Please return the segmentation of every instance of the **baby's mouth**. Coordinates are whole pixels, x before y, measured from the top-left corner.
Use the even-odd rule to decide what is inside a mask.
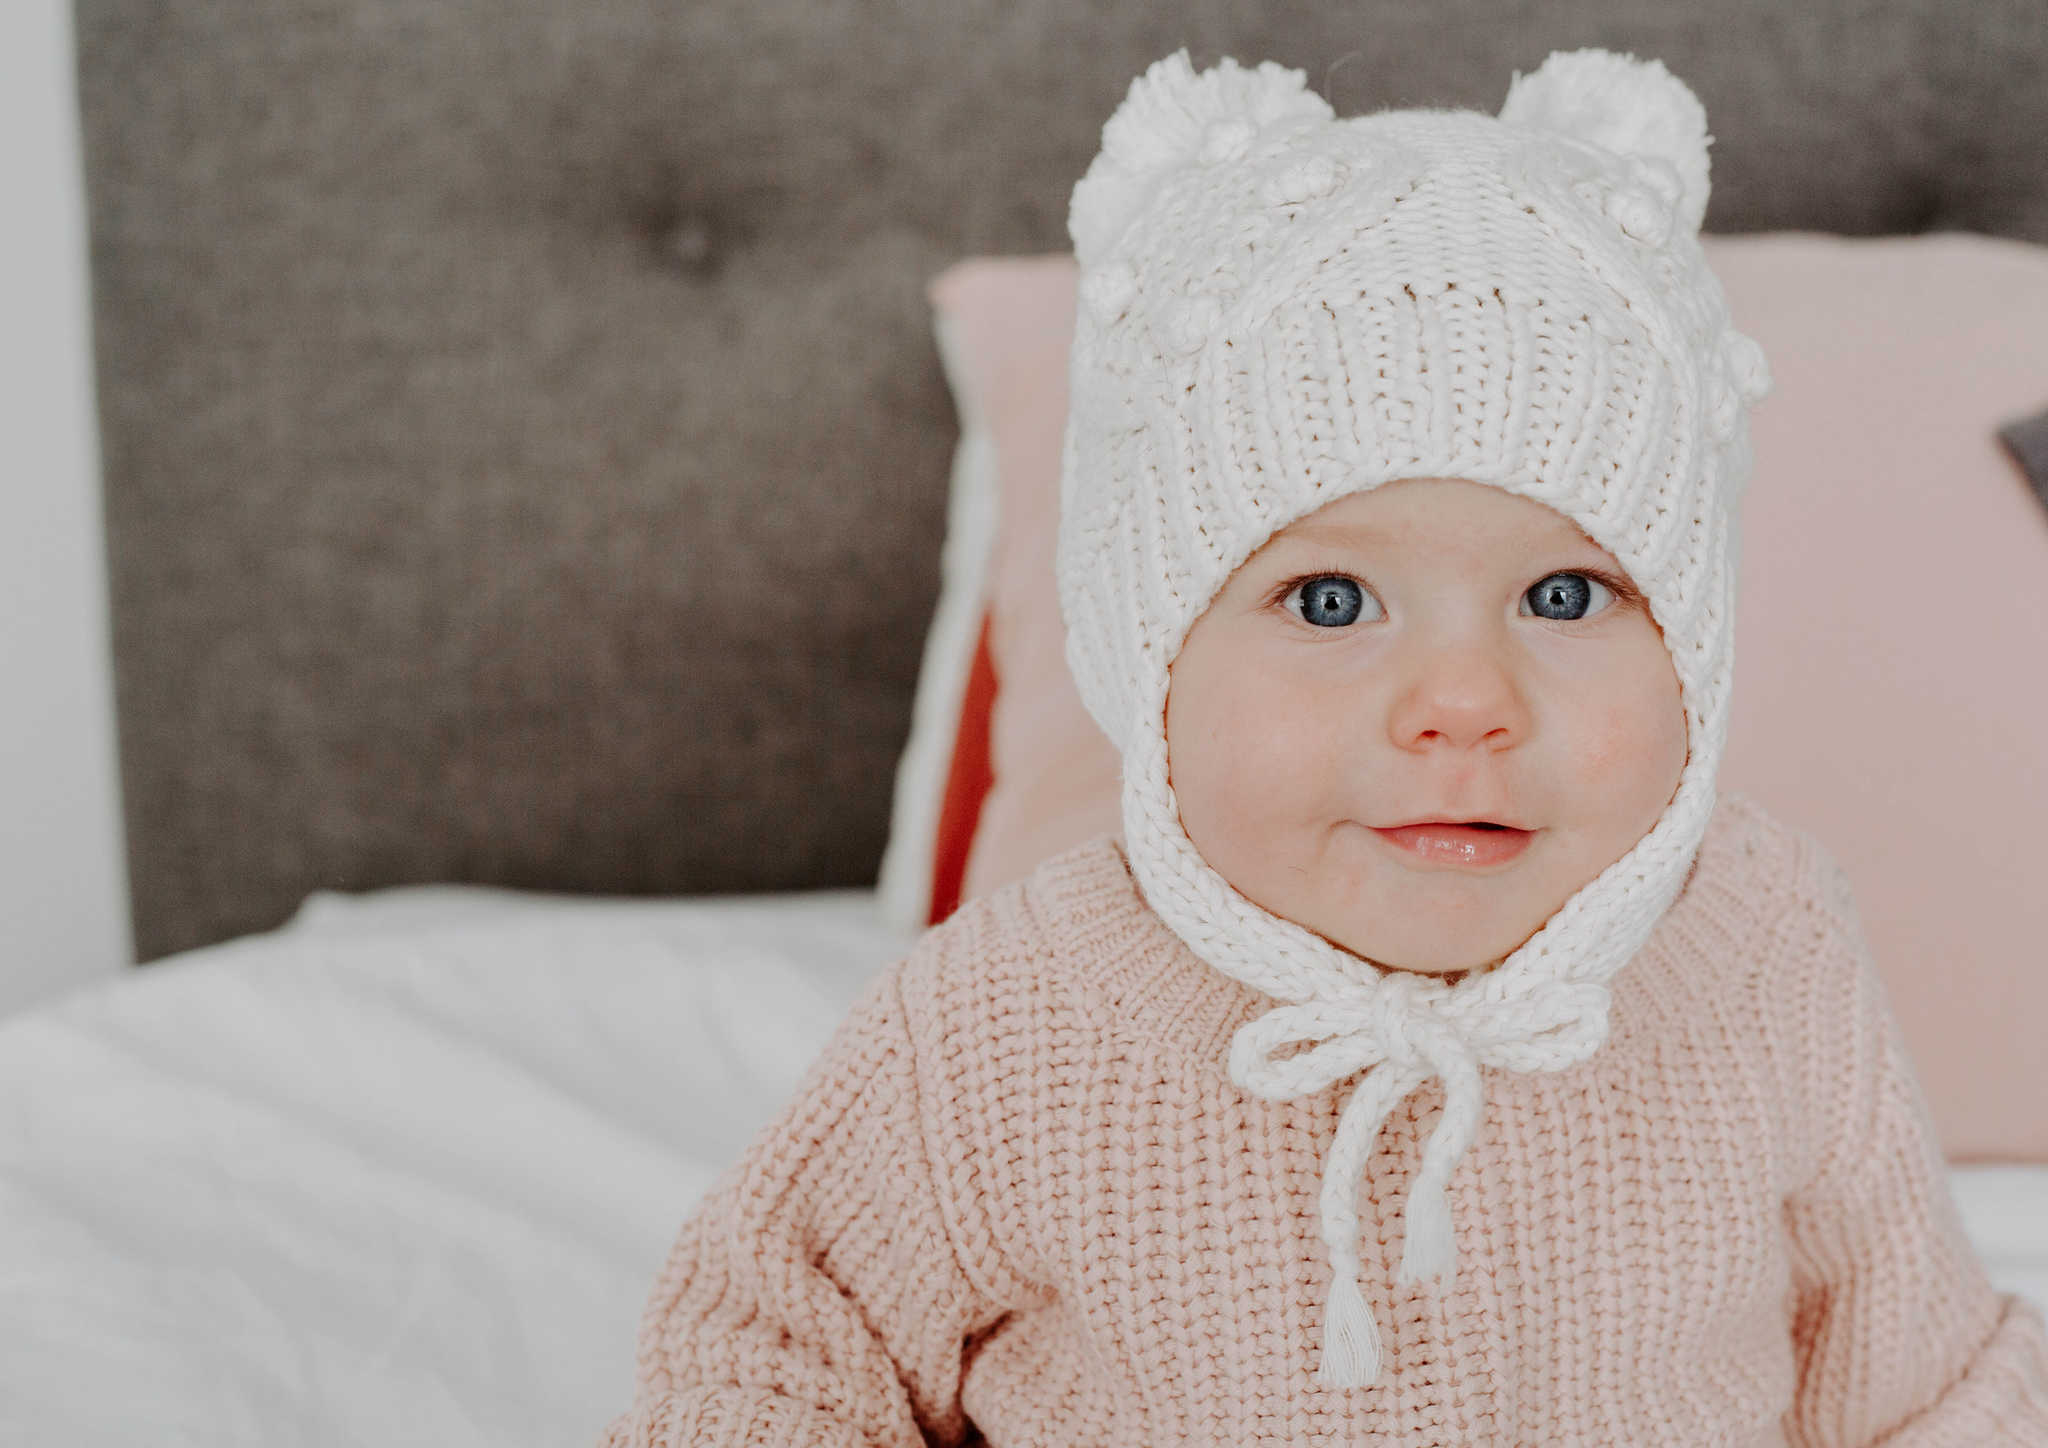
[[[1375,828],[1374,833],[1425,863],[1454,867],[1483,868],[1507,863],[1521,854],[1536,832],[1485,821],[1462,822],[1424,822],[1391,828]]]

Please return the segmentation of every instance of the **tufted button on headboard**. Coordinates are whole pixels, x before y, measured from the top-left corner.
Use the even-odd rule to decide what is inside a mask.
[[[1586,43],[1660,56],[1701,94],[1718,138],[1710,229],[1882,232],[1956,226],[2048,241],[2048,11],[2043,1],[1549,0],[1274,4],[954,0],[272,0],[78,0],[123,768],[138,942],[145,958],[279,922],[308,890],[447,879],[602,892],[722,891],[861,883],[873,879],[936,575],[953,417],[931,342],[921,283],[960,254],[1062,248],[1066,197],[1131,76],[1173,48],[1304,65],[1343,113],[1396,104],[1498,105],[1512,70]]]

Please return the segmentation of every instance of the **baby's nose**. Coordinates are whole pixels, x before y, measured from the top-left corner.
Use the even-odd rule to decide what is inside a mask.
[[[1416,661],[1412,677],[1396,697],[1387,722],[1394,744],[1405,749],[1478,748],[1497,750],[1513,747],[1528,733],[1528,709],[1509,670],[1483,646],[1440,646],[1427,649]]]

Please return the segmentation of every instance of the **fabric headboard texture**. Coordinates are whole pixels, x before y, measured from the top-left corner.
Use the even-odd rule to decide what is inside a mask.
[[[874,879],[936,576],[954,419],[930,336],[923,281],[961,255],[1062,249],[1067,196],[1132,75],[1172,49],[1300,65],[1345,115],[1395,104],[1498,106],[1512,71],[1588,43],[1660,57],[1703,97],[1717,139],[1709,230],[1814,229],[1861,235],[1958,227],[2048,243],[2048,3],[2043,0],[1728,0],[1371,0],[1349,4],[920,0],[281,0],[178,7],[146,0],[78,0],[123,770],[138,945],[145,959],[280,922],[307,891],[444,879],[622,894],[861,884]]]

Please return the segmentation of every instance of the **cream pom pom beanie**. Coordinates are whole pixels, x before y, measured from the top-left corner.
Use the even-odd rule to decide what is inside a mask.
[[[1198,75],[1183,52],[1151,66],[1103,130],[1103,149],[1073,193],[1070,228],[1082,270],[1062,482],[1058,572],[1071,667],[1090,712],[1123,752],[1126,851],[1148,903],[1205,962],[1283,1003],[1239,1032],[1230,1057],[1232,1080],[1267,1099],[1292,1099],[1356,1077],[1324,1169],[1320,1222],[1333,1274],[1323,1312],[1321,1378],[1334,1386],[1364,1386],[1379,1375],[1380,1338],[1359,1286],[1360,1173],[1387,1111],[1434,1074],[1446,1101],[1404,1205],[1403,1281],[1449,1274],[1456,1245],[1445,1189],[1483,1110],[1481,1067],[1558,1071],[1590,1056],[1607,1035],[1608,980],[1640,949],[1685,880],[1710,817],[1729,704],[1739,496],[1750,470],[1746,407],[1770,387],[1761,349],[1737,330],[1696,238],[1709,193],[1705,112],[1660,63],[1589,50],[1556,55],[1512,84],[1500,115],[1414,109],[1339,120],[1296,70],[1225,62]],[[1379,968],[1252,904],[1202,860],[1182,827],[1168,777],[1164,719],[1169,667],[1190,629],[1233,571],[1280,529],[1340,496],[1419,476],[1467,478],[1547,503],[1613,555],[1648,599],[1682,686],[1690,750],[1675,796],[1650,832],[1499,965],[1456,982]]]

